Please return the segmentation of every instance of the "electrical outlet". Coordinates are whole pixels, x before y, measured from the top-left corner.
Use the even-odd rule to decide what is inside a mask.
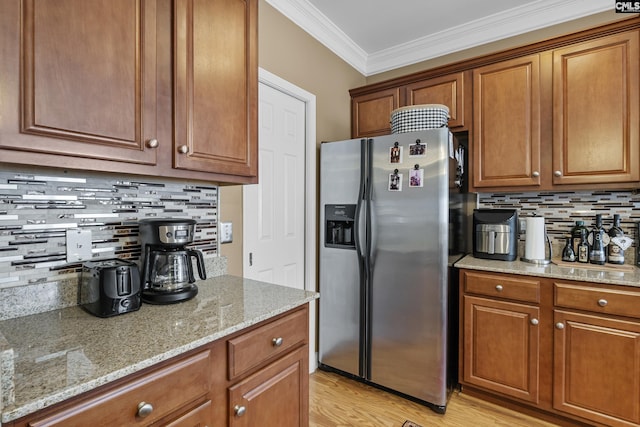
[[[520,227],[519,232],[522,233],[526,232],[526,220],[524,219],[520,219],[519,221],[519,225]]]
[[[219,224],[219,228],[218,232],[219,232],[220,243],[224,244],[225,243],[231,243],[233,240],[233,234],[232,223],[230,222],[222,222],[220,223]]]
[[[68,229],[66,232],[66,248],[67,262],[76,262],[92,259],[92,234],[91,230],[85,229]]]

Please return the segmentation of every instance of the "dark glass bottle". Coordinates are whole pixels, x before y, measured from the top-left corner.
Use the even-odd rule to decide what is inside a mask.
[[[578,256],[578,262],[585,263],[589,263],[589,254],[590,250],[589,245],[587,240],[587,236],[588,232],[586,228],[581,230],[581,237],[580,241],[578,245],[577,258]]]
[[[620,226],[621,220],[619,214],[614,214],[613,225],[609,231],[608,234],[611,239],[608,246],[608,262],[614,264],[624,264],[625,256],[625,250],[615,243],[613,239],[618,237],[623,237],[624,233]]]
[[[569,262],[575,262],[576,260],[576,255],[572,246],[572,238],[570,237],[566,239],[566,244],[563,250],[562,255],[562,261]]]
[[[571,230],[571,234],[572,246],[575,254],[578,255],[578,246],[580,242],[581,238],[581,234],[582,230],[586,230],[588,232],[587,228],[582,220],[577,220],[574,227]]]
[[[592,244],[589,258],[589,262],[593,264],[597,264],[604,265],[606,260],[605,244],[604,239],[605,231],[602,225],[602,217],[599,213],[596,216],[596,223],[591,233],[592,239]]]

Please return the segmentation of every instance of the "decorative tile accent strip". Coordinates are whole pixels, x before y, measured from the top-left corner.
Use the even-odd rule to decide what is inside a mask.
[[[0,319],[51,310],[76,304],[77,282],[82,262],[66,262],[66,231],[78,228],[92,231],[92,260],[117,258],[139,261],[140,251],[137,220],[150,217],[191,218],[197,220],[195,239],[190,247],[202,251],[206,259],[218,257],[217,227],[218,189],[217,185],[146,177],[125,177],[117,175],[49,169],[33,173],[3,168],[0,172]],[[207,262],[207,266],[226,267],[226,263]],[[30,304],[30,308],[22,311],[21,304]],[[207,270],[213,277],[218,272]]]
[[[510,209],[517,209],[520,218],[525,218],[534,214],[544,216],[548,235],[552,240],[553,253],[559,255],[564,245],[564,238],[568,237],[572,228],[577,220],[582,220],[589,229],[595,224],[595,214],[602,214],[604,227],[607,231],[612,226],[613,214],[621,214],[621,227],[624,233],[634,239],[633,247],[625,251],[625,263],[635,264],[635,248],[639,244],[640,237],[636,235],[636,223],[640,221],[640,194],[634,191],[593,191],[589,192],[574,191],[570,192],[508,193],[479,194],[479,200],[478,207],[483,208]],[[524,243],[524,233],[520,233],[520,240]]]

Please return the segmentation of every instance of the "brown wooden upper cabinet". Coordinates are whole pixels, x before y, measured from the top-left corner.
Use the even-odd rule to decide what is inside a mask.
[[[0,4],[0,48],[3,53],[0,69],[0,88],[3,98],[0,108],[0,157],[4,162],[162,176],[171,176],[235,182],[249,182],[257,177],[257,0],[177,1],[173,2],[152,0],[107,0],[87,2],[83,0],[3,0]]]
[[[640,60],[638,31],[631,31],[557,49],[553,53],[553,184],[627,183],[640,180],[639,131],[640,112],[639,65]]]
[[[531,55],[481,67],[473,70],[473,175],[473,187],[477,188],[513,185],[524,186],[540,186],[540,118],[541,100],[540,77],[540,55]]]
[[[360,94],[357,90],[352,90],[352,138],[386,135],[391,133],[391,114],[394,109],[406,106],[425,104],[442,104],[448,106],[450,116],[449,127],[458,131],[466,130],[471,113],[469,72],[461,72],[422,80],[390,88],[365,92]]]
[[[400,88],[394,88],[352,97],[352,138],[386,135],[391,133],[391,124],[390,120],[392,111],[400,106]]]
[[[97,2],[86,4],[80,0],[19,0],[2,1],[3,52],[2,79],[3,96],[0,147],[6,149],[154,165],[157,159],[157,111],[156,2],[120,0]]]
[[[257,0],[175,0],[175,34],[174,47],[175,57],[174,120],[175,126],[174,143],[177,154],[174,158],[174,168],[247,176],[257,175],[257,59]]]
[[[466,96],[467,87],[464,85],[470,85],[469,77],[466,72],[459,72],[409,84],[404,87],[406,94],[406,105],[435,104],[441,104],[449,107],[449,114],[450,118],[448,124],[449,128],[459,131],[467,128],[466,122],[467,116],[471,114],[469,110],[470,104],[470,97]]]

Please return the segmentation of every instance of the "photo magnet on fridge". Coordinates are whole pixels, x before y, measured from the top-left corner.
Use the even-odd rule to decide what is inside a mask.
[[[390,146],[389,155],[389,159],[391,164],[395,164],[402,163],[403,146],[399,146],[399,142],[395,142],[393,146],[391,148]]]
[[[426,157],[426,154],[427,148],[426,144],[421,143],[420,139],[417,139],[415,144],[410,144],[409,147],[409,156],[410,158],[415,157]]]
[[[415,168],[410,170],[409,173],[409,187],[423,187],[424,169],[421,169],[417,167]]]
[[[389,174],[389,181],[388,190],[391,191],[402,191],[402,182],[403,174],[399,174],[397,168],[393,173]]]

